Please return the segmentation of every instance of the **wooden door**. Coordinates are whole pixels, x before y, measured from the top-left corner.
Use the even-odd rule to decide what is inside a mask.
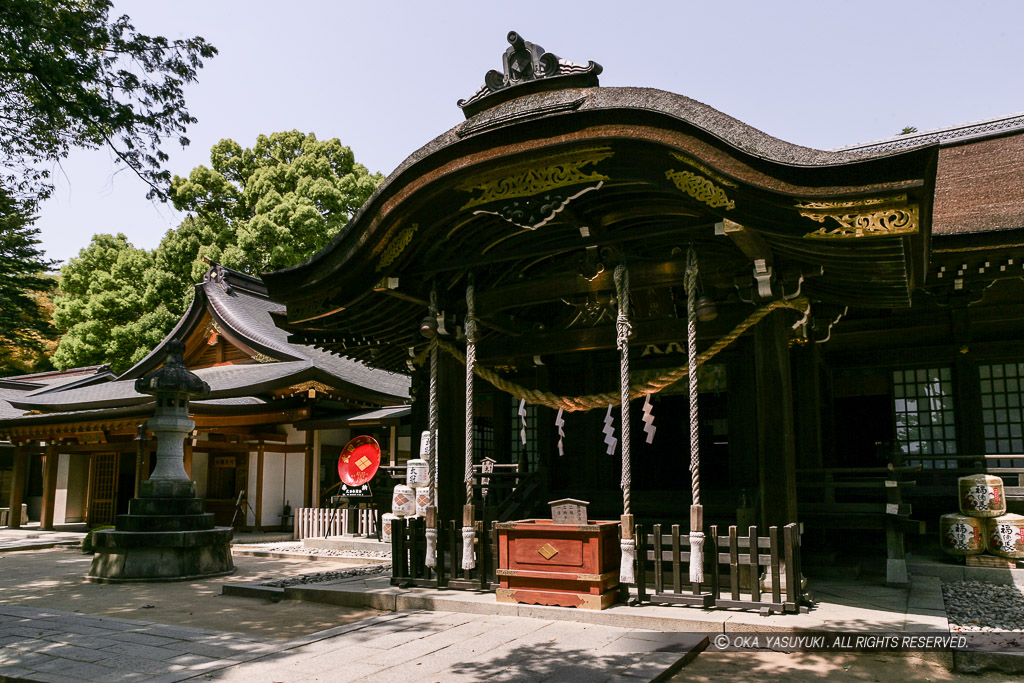
[[[113,525],[115,520],[117,500],[119,464],[119,453],[95,453],[93,457],[92,475],[90,483],[89,522],[90,526]]]

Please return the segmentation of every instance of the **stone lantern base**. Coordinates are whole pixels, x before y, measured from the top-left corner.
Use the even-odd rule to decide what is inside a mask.
[[[204,512],[203,500],[195,497],[151,497],[132,499],[129,504],[129,514],[116,516],[116,529],[93,531],[94,557],[87,579],[94,582],[129,582],[185,580],[231,574],[234,570],[230,548],[233,530],[229,527],[215,527],[212,513]]]

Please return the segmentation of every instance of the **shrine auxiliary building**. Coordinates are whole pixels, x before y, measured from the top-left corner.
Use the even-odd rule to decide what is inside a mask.
[[[196,429],[185,445],[185,467],[219,526],[231,524],[241,493],[246,504],[236,526],[291,529],[290,519],[283,518],[284,508],[316,507],[337,480],[337,457],[354,429],[376,436],[388,460],[408,456],[408,378],[287,341],[285,333],[272,324],[271,312],[282,307],[270,298],[260,280],[213,264],[197,288],[189,309],[169,336],[144,359],[117,378],[103,366],[0,379],[0,436],[14,445],[3,479],[3,504],[16,509],[26,502],[30,518],[40,520],[42,527],[85,521],[91,526],[112,524],[116,515],[126,513],[128,501],[151,471],[156,444],[151,433],[140,428],[153,415],[154,398],[134,391],[134,381],[159,367],[170,340],[184,341],[186,366],[211,386],[211,397],[189,403]]]
[[[629,270],[628,367],[635,390],[630,409],[632,511],[640,520],[686,522],[690,500],[687,381],[658,384],[687,362],[687,253],[696,254],[695,288],[704,309],[697,324],[697,350],[706,354],[699,377],[700,476],[707,519],[728,524],[745,500],[764,526],[802,521],[797,471],[834,467],[884,466],[891,456],[1024,453],[1021,413],[1024,315],[1024,115],[830,151],[809,149],[778,140],[688,97],[646,88],[598,87],[600,65],[571,63],[511,35],[503,72],[489,72],[480,91],[460,104],[467,119],[406,158],[329,246],[299,265],[263,276],[271,294],[287,311],[274,314],[292,342],[324,349],[382,370],[413,374],[413,433],[429,426],[429,337],[437,333],[438,506],[441,520],[461,520],[464,486],[467,290],[472,282],[477,372],[472,411],[473,457],[520,463],[539,475],[532,499],[540,516],[547,500],[564,497],[588,499],[593,519],[616,519],[622,511],[619,453],[609,441],[620,439],[616,268]],[[643,407],[649,392],[655,433],[648,444]]]

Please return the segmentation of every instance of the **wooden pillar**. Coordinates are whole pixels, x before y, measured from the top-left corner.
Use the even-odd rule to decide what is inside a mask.
[[[389,466],[397,466],[397,428],[395,425],[391,425],[389,429]]]
[[[799,468],[823,468],[822,451],[822,395],[820,377],[820,346],[811,342],[793,348],[793,383],[796,461]]]
[[[257,454],[256,496],[255,515],[256,527],[262,530],[263,487],[264,467],[264,443],[262,439],[258,441]]]
[[[317,487],[319,468],[314,469],[314,460],[315,430],[311,429],[306,431],[304,436],[305,472],[305,480],[303,502],[303,507],[307,508],[312,507],[313,496],[313,492]]]
[[[441,523],[462,518],[462,507],[465,502],[465,367],[444,352],[439,352],[438,392],[438,452],[435,463],[438,468],[438,482],[436,498]]]
[[[23,446],[19,444],[15,447],[13,455],[13,479],[10,492],[9,507],[8,528],[21,528],[21,508],[23,501],[27,475],[27,457],[23,450]]]
[[[321,495],[321,480],[320,476],[322,452],[322,436],[319,430],[314,432],[313,445],[312,487],[311,494],[311,507],[319,507]]]
[[[755,375],[752,347],[747,338],[742,338],[736,341],[736,354],[727,359],[727,409],[729,452],[728,468],[730,484],[740,489],[747,489],[748,501],[752,504],[758,485],[758,443],[757,424],[755,419],[757,402]],[[752,521],[745,526],[740,522],[739,529],[746,529],[756,521]]]
[[[961,301],[950,309],[952,334],[955,348],[953,367],[954,410],[958,452],[962,454],[976,454],[985,453],[984,423],[982,419],[981,406],[980,380],[978,364],[969,352],[972,339],[969,308],[967,301]]]
[[[135,441],[136,447],[135,480],[133,497],[139,498],[140,485],[143,480],[144,458],[145,446],[145,426],[141,424],[137,426]]]
[[[94,479],[96,452],[88,452],[88,470],[86,490],[84,510],[84,519],[87,524],[91,524],[92,498],[94,492],[93,477]]]
[[[778,310],[770,314],[754,328],[754,349],[757,407],[758,454],[762,524],[780,526],[797,521],[797,509],[795,475],[795,444],[790,356],[788,344],[791,314]]]
[[[192,469],[193,453],[192,438],[191,436],[187,438],[184,446],[183,463],[185,471],[189,478],[192,479]]]
[[[43,464],[43,490],[40,526],[41,530],[53,530],[54,509],[55,503],[59,456],[56,443],[49,441],[46,446]]]

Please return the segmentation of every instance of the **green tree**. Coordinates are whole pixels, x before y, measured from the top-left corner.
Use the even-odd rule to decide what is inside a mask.
[[[173,41],[138,33],[126,15],[110,21],[111,0],[3,0],[0,4],[0,151],[4,166],[4,182],[12,193],[24,198],[41,199],[51,191],[48,166],[66,156],[72,147],[106,148],[150,185],[150,196],[163,196],[171,175],[160,167],[167,158],[162,146],[166,139],[175,139],[184,146],[189,143],[183,132],[195,120],[186,109],[182,87],[195,79],[203,61],[216,55],[216,49],[199,37]]]
[[[168,233],[158,249],[157,261],[181,282],[196,282],[208,266],[200,259],[204,256],[235,269],[254,274],[293,265],[323,247],[343,227],[383,180],[381,174],[370,174],[365,167],[355,161],[353,153],[337,139],[319,140],[313,135],[292,131],[259,136],[254,147],[245,149],[232,140],[222,140],[211,150],[211,167],[199,166],[186,178],[175,176],[170,187],[173,205],[189,214],[178,229]]]
[[[50,321],[49,302],[45,295],[54,288],[55,280],[48,272],[55,262],[45,259],[39,246],[38,229],[34,227],[30,207],[16,200],[0,187],[0,376],[35,370],[48,340],[54,336]]]
[[[168,289],[150,251],[134,247],[124,235],[99,234],[62,269],[58,295],[55,301],[54,324],[63,334],[52,360],[55,366],[63,369],[77,366],[109,363],[113,372],[122,372],[141,359],[162,340],[181,315],[181,295]]]

